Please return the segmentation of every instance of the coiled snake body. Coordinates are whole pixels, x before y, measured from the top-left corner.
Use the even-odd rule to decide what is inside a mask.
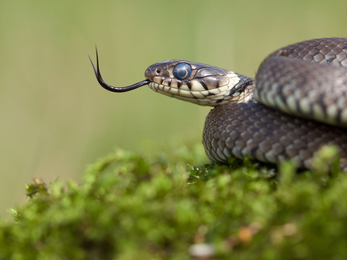
[[[127,87],[120,88],[111,86],[105,83],[101,76],[98,63],[96,69],[92,63],[97,78],[100,84],[108,90],[116,92],[128,91],[147,84],[154,91],[183,100],[202,105],[214,106],[206,118],[203,134],[203,143],[208,156],[213,162],[227,163],[229,157],[243,158],[248,157],[265,162],[276,163],[285,160],[292,159],[298,167],[310,168],[314,157],[320,148],[326,145],[334,145],[338,147],[340,159],[340,165],[343,171],[347,171],[347,39],[341,38],[326,38],[306,41],[284,47],[268,56],[259,67],[255,80],[233,72],[203,64],[195,63],[182,60],[168,60],[149,66],[145,73],[146,80]]]

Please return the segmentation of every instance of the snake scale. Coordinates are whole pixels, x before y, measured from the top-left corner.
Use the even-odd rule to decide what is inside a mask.
[[[123,92],[147,85],[154,91],[176,98],[201,105],[214,107],[207,116],[203,132],[203,144],[207,155],[213,162],[222,163],[228,163],[228,158],[233,157],[242,158],[249,157],[264,162],[277,164],[282,161],[292,159],[299,168],[311,168],[313,159],[320,148],[326,145],[334,145],[338,148],[340,159],[340,168],[347,172],[347,38],[323,38],[296,43],[280,49],[269,55],[261,64],[256,74],[255,80],[234,72],[203,64],[180,60],[170,60],[159,62],[148,67],[145,73],[146,80],[126,87],[114,87],[105,83],[101,76],[97,53],[97,69],[91,62],[98,81],[105,89],[115,92]]]

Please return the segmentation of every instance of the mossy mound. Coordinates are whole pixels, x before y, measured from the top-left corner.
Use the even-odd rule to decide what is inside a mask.
[[[57,181],[49,184],[36,180],[26,188],[30,199],[28,203],[10,211],[14,218],[13,222],[4,221],[0,222],[0,259],[192,259],[191,254],[202,254],[207,259],[347,259],[347,176],[339,173],[336,169],[328,174],[320,167],[314,173],[304,172],[297,174],[291,164],[282,164],[275,178],[272,171],[249,162],[232,162],[230,167],[210,165],[199,167],[187,166],[187,161],[194,163],[203,161],[201,151],[189,153],[184,149],[177,149],[174,163],[170,163],[163,155],[148,158],[139,154],[119,150],[101,159],[87,169],[83,182],[79,185],[73,182],[64,183]]]

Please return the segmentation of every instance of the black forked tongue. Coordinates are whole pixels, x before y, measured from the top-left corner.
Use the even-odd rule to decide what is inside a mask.
[[[133,90],[142,86],[147,85],[151,82],[147,79],[129,86],[123,87],[116,87],[109,85],[106,83],[104,81],[101,75],[99,67],[98,53],[96,48],[96,50],[97,67],[96,69],[88,53],[88,56],[93,67],[95,75],[100,85],[107,90],[114,92],[126,92],[132,90]]]

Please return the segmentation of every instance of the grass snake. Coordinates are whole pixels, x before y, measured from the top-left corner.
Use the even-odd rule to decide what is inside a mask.
[[[299,168],[311,168],[313,159],[320,148],[326,145],[334,145],[338,147],[340,159],[340,167],[347,172],[347,38],[325,38],[305,41],[287,46],[272,53],[261,64],[256,74],[255,80],[237,73],[212,66],[183,60],[166,60],[149,66],[145,72],[146,80],[126,87],[114,87],[105,83],[101,76],[97,53],[97,64],[96,68],[90,58],[97,79],[101,86],[110,91],[117,92],[125,92],[146,85],[156,92],[172,97],[204,106],[213,106],[206,119],[203,134],[203,144],[207,155],[214,162],[227,164],[230,157],[244,158],[248,157],[268,163],[278,163],[284,160],[293,160]]]

